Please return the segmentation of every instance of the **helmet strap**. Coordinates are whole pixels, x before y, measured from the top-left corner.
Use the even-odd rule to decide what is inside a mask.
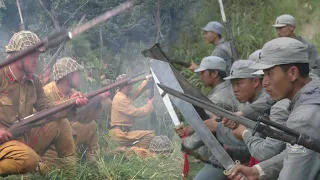
[[[21,61],[21,65],[22,71],[25,71],[23,72],[27,73],[25,69],[25,62],[23,58]]]

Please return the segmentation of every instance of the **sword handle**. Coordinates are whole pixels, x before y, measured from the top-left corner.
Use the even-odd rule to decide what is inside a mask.
[[[236,164],[229,169],[230,170],[225,170],[223,171],[224,175],[228,176],[232,174],[231,173],[235,170],[235,168],[241,165],[240,161],[238,160],[236,160],[235,163]],[[243,174],[239,173],[245,180],[248,180]]]

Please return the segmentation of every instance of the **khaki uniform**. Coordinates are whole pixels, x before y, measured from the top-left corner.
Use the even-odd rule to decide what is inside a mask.
[[[88,148],[87,152],[88,154],[88,158],[93,160],[94,158],[93,159],[94,154],[96,154],[99,149],[97,135],[96,131],[97,127],[96,122],[92,120],[91,121],[87,121],[84,123],[78,122],[80,121],[73,122],[69,122],[69,120],[68,119],[64,119],[65,125],[66,127],[70,127],[71,124],[71,128],[69,128],[68,129],[68,133],[72,134],[74,136],[67,137],[69,141],[73,141],[76,146],[83,145]],[[65,101],[69,100],[69,96],[65,97],[58,89],[55,82],[50,83],[44,87],[45,94],[47,95],[49,99],[57,104],[61,103]],[[53,146],[51,146],[47,151],[41,158],[42,158],[43,162],[50,164],[55,164],[57,163],[57,159],[59,156],[59,151]],[[68,118],[70,119],[75,116],[76,112],[75,109],[71,109],[68,114]]]
[[[17,141],[10,141],[0,145],[0,174],[24,173],[34,170],[38,162],[38,156],[36,153],[41,154],[48,148],[48,144],[54,143],[61,151],[60,157],[66,157],[72,155],[74,152],[74,146],[69,149],[66,149],[65,144],[73,145],[73,142],[64,142],[59,145],[61,132],[55,128],[60,126],[60,123],[55,121],[45,125],[44,131],[42,128],[36,128],[24,134],[23,136],[15,138]],[[19,81],[16,80],[14,75],[8,66],[0,69],[0,128],[8,129],[17,119],[21,119],[32,114],[33,114],[33,108],[39,111],[49,108],[53,105],[51,102],[45,95],[39,79],[38,77],[32,74],[27,75],[23,80]],[[65,116],[64,111],[55,115],[55,118]],[[28,144],[31,148],[23,144],[22,143]],[[23,143],[16,142],[18,141],[22,142]]]
[[[117,92],[114,98],[112,103],[111,118],[111,129],[109,133],[112,139],[113,139],[122,146],[132,146],[134,142],[139,141],[135,146],[146,149],[148,149],[151,141],[154,135],[153,131],[142,130],[130,131],[130,129],[134,124],[134,118],[139,117],[144,117],[150,114],[153,109],[153,105],[147,104],[142,107],[138,108],[134,107],[133,102],[142,92],[145,89],[148,82],[144,81],[134,93],[130,97],[126,95],[121,92]]]

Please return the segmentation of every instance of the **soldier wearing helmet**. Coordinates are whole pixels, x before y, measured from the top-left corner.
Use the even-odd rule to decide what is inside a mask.
[[[131,90],[133,89],[132,85],[125,85],[120,88],[113,99],[111,113],[111,121],[110,126],[111,130],[109,132],[111,138],[115,140],[120,146],[124,146],[129,147],[134,146],[139,148],[148,149],[151,141],[155,134],[151,131],[143,130],[132,131],[131,129],[134,124],[134,119],[138,117],[144,117],[148,115],[152,112],[153,108],[153,103],[154,103],[153,99],[148,99],[146,104],[142,107],[138,108],[133,105],[133,101],[147,88],[148,80],[144,80],[137,90],[133,91]],[[116,81],[120,81],[128,76],[125,74],[117,76]]]
[[[106,92],[97,97],[93,98],[87,106],[83,106],[76,116],[76,109],[70,110],[69,122],[74,132],[74,138],[76,146],[84,145],[85,148],[87,148],[87,160],[90,162],[95,162],[97,153],[99,150],[97,135],[97,125],[94,119],[97,118],[101,110],[101,100],[107,98],[110,93]],[[52,69],[53,81],[44,87],[44,91],[49,99],[57,104],[72,98],[78,94],[74,89],[79,89],[80,85],[80,78],[83,67],[80,65],[73,59],[69,57],[65,57],[58,60]],[[51,146],[49,149],[42,157],[43,162],[48,165],[52,164],[56,164],[59,157],[58,154],[60,154],[54,146]],[[72,141],[72,137],[65,137],[71,139]]]
[[[46,131],[43,131],[43,127],[35,128],[19,137],[12,137],[11,133],[7,130],[17,119],[21,119],[30,115],[33,113],[33,107],[38,111],[47,109],[53,106],[53,104],[45,95],[39,78],[34,73],[37,66],[37,61],[40,54],[45,49],[39,48],[38,50],[7,66],[0,69],[0,141],[0,175],[11,174],[20,174],[34,171],[38,164],[39,159],[37,154],[41,154],[52,144],[56,145],[56,147],[62,150],[60,156],[63,157],[73,156],[75,149],[72,147],[73,141],[63,143],[67,144],[71,144],[71,148],[67,150],[60,144],[57,143],[62,133],[60,129],[61,122],[55,121],[45,125]],[[21,31],[14,34],[5,48],[5,50],[8,54],[8,57],[35,44],[40,41],[37,35],[29,31]],[[77,97],[77,105],[85,105],[87,100],[83,98]],[[52,118],[61,119],[67,115],[64,111],[53,116]],[[38,136],[34,138],[36,133]],[[26,143],[29,147],[25,145]]]

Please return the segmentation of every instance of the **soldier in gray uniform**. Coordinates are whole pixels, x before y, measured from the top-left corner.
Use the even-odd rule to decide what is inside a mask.
[[[214,56],[206,57],[202,60],[200,66],[194,71],[200,73],[201,79],[205,86],[213,88],[208,97],[213,103],[221,107],[229,110],[235,112],[238,108],[238,102],[233,95],[231,86],[230,81],[224,81],[223,78],[226,77],[226,62],[222,58]],[[204,180],[209,179],[222,180],[226,179],[223,173],[223,168],[217,160],[212,155],[210,158],[211,165],[207,164],[201,169],[194,179],[197,180]],[[204,144],[196,133],[195,133],[188,137],[184,141],[184,146],[190,149],[194,150],[200,147],[205,147]],[[234,137],[231,130],[221,125],[220,128],[222,128],[229,132],[233,138],[228,145],[237,147],[238,146],[242,146],[246,153],[248,160],[249,154],[245,144]],[[211,119],[205,121],[209,129],[213,132],[218,128],[215,119],[211,120]],[[240,157],[246,156],[242,153],[238,154],[242,156]],[[212,113],[206,112],[211,116],[212,116]],[[215,123],[210,123],[214,121]],[[238,159],[238,157],[234,157]]]
[[[300,41],[304,44],[308,46],[307,51],[308,52],[309,66],[313,73],[317,75],[318,77],[320,74],[320,60],[316,47],[312,44],[304,39],[300,36],[296,36],[294,32],[296,24],[296,20],[293,16],[286,14],[277,17],[275,24],[272,26],[276,28],[277,33],[279,37],[289,37],[294,38]]]
[[[261,54],[261,61],[250,68],[264,70],[264,75],[263,84],[268,94],[270,94],[273,100],[278,101],[287,98],[291,101],[289,108],[289,117],[286,123],[287,127],[314,137],[316,139],[320,139],[319,128],[320,130],[320,122],[318,118],[320,115],[320,80],[316,79],[312,80],[309,75],[309,63],[307,47],[301,42],[295,39],[283,37],[268,42],[263,46]],[[268,179],[277,179],[276,173],[280,171],[278,178],[280,180],[295,179],[299,180],[302,179],[308,180],[319,179],[320,165],[320,161],[316,152],[299,145],[291,145],[286,142],[286,149],[279,154],[252,167],[241,166],[237,167],[233,173],[228,177],[231,179],[242,179],[238,174],[240,172],[250,179],[257,179],[261,178]]]
[[[263,70],[258,72],[254,69],[250,69],[250,65],[251,66],[257,62],[248,60],[239,60],[234,63],[232,67],[230,76],[225,78],[231,80],[232,86],[237,99],[241,103],[248,102],[251,104],[258,99],[267,96],[267,95],[262,85]],[[251,155],[258,161],[262,161],[270,158],[282,152],[285,148],[285,143],[281,141],[268,137],[264,139],[257,132],[255,136],[252,136],[252,130],[248,130],[245,126],[239,124],[239,127],[234,130],[233,133],[239,139],[244,141],[247,145]],[[290,100],[284,99],[279,101],[273,106],[271,108],[270,114],[269,116],[270,120],[274,121],[280,124],[285,125],[287,119],[289,114],[288,109]],[[252,56],[256,55],[254,53],[248,58],[257,59]]]
[[[262,86],[262,84],[261,75],[251,75],[256,71],[254,70],[249,69],[249,67],[256,63],[255,62],[250,60],[237,60],[232,66],[230,76],[229,76],[223,79],[230,81],[231,81],[233,92],[236,98],[239,102],[245,104],[240,107],[240,110],[244,107],[268,95],[266,93]],[[223,124],[219,123],[217,130],[217,138],[221,141],[227,143],[225,144],[229,144],[229,142],[228,141],[234,137],[233,133],[229,131],[230,129],[228,131],[223,128]]]
[[[226,65],[227,65],[226,71],[227,75],[229,75],[230,69],[234,60],[232,55],[231,46],[230,42],[226,41],[222,38],[222,34],[224,33],[224,26],[220,23],[215,21],[211,21],[204,27],[202,29],[204,32],[204,38],[208,44],[213,44],[215,48],[214,49],[211,55],[212,56],[216,56],[220,57],[224,60],[226,61]],[[195,70],[197,66],[193,63],[189,68],[191,70]]]

